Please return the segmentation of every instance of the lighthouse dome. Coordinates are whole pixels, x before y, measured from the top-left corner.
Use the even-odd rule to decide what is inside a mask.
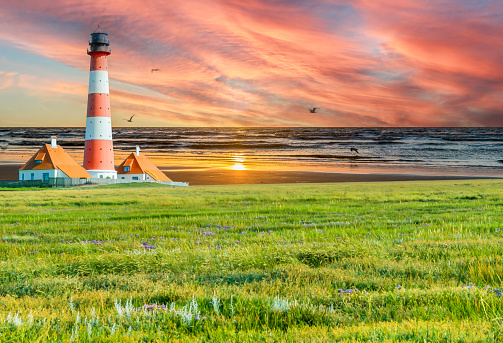
[[[91,48],[87,51],[89,52],[105,52],[110,53],[111,51],[109,45],[109,41],[107,37],[108,34],[106,33],[98,26],[98,28],[92,33],[91,34],[91,38],[89,42]]]

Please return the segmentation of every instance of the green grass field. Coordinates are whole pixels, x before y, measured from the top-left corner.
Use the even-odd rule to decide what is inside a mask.
[[[6,342],[233,342],[320,341],[343,342],[499,342],[503,340],[503,298],[499,288],[503,286],[503,181],[470,181],[222,186],[176,188],[153,185],[106,186],[82,188],[0,192],[0,342]]]

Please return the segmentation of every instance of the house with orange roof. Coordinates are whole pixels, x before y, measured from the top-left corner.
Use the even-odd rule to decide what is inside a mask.
[[[136,149],[136,153],[132,153],[116,168],[118,181],[129,182],[141,181],[145,182],[160,181],[165,181],[169,182],[173,181],[169,178],[160,170],[144,155],[140,155],[140,149],[137,145]]]
[[[92,178],[92,176],[69,155],[61,146],[57,145],[55,136],[51,136],[51,144],[44,144],[30,159],[26,164],[19,169],[19,180],[38,180],[49,181],[49,178]]]

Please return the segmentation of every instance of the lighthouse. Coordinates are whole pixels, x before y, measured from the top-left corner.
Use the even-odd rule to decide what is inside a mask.
[[[117,179],[117,173],[114,167],[114,157],[112,135],[109,91],[108,72],[108,63],[107,59],[111,52],[109,45],[108,34],[102,31],[99,26],[97,30],[91,34],[91,38],[89,42],[90,47],[86,53],[91,56],[86,125],[85,142],[84,161],[83,165],[87,172],[95,178],[104,178]]]

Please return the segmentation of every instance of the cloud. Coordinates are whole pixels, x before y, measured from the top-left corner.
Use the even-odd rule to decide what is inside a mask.
[[[99,24],[109,35],[112,51],[109,61],[110,68],[112,112],[120,116],[133,111],[141,114],[142,124],[159,123],[169,126],[230,126],[234,125],[257,126],[422,126],[499,125],[498,112],[502,110],[501,93],[503,74],[499,66],[503,52],[500,38],[502,31],[503,5],[490,1],[446,0],[423,2],[408,0],[315,0],[275,1],[253,0],[246,2],[231,0],[210,1],[174,0],[167,5],[154,0],[144,1],[141,5],[130,1],[87,2],[63,0],[56,3],[26,0],[6,5],[0,16],[0,39],[19,49],[54,60],[80,70],[89,70],[89,58],[85,53],[90,32]],[[87,78],[80,82],[72,79],[47,80],[39,85],[20,83],[29,92],[37,92],[42,96],[65,97],[79,103],[86,98]],[[16,82],[14,78],[0,74],[0,88],[11,87]],[[320,107],[320,113],[315,116],[309,115],[307,107]],[[151,68],[159,68],[160,72],[151,73]]]

